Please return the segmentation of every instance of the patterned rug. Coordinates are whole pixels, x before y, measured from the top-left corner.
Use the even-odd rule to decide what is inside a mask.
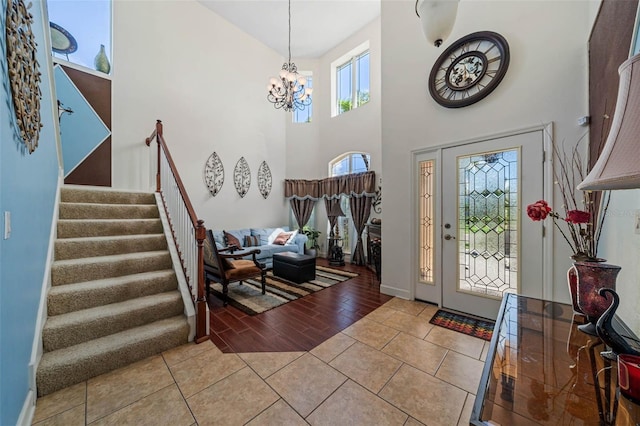
[[[495,322],[491,321],[478,319],[461,314],[447,311],[440,309],[434,314],[429,323],[439,326],[465,334],[483,339],[489,341],[491,340]]]
[[[316,266],[316,279],[299,284],[274,276],[271,270],[266,274],[266,294],[262,295],[260,280],[245,280],[241,286],[238,282],[228,285],[228,293],[229,305],[236,307],[249,315],[255,315],[261,313],[320,290],[330,287],[336,284],[358,276],[358,274],[321,266]],[[217,297],[222,298],[222,285],[218,283],[211,283],[211,290]]]

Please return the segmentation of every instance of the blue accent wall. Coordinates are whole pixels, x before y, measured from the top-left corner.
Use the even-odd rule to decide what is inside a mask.
[[[34,0],[30,10],[34,18],[32,29],[38,44],[37,58],[39,62],[42,81],[41,119],[44,126],[41,130],[38,147],[31,155],[24,151],[21,142],[17,139],[11,97],[7,77],[5,21],[7,1],[1,0],[0,15],[1,38],[0,55],[0,141],[0,313],[0,425],[16,424],[29,390],[29,378],[28,365],[30,360],[43,278],[45,273],[48,244],[52,223],[59,166],[53,119],[57,116],[50,90],[48,65],[49,55],[44,49],[42,1]],[[12,233],[10,239],[4,240],[4,211],[11,212]]]

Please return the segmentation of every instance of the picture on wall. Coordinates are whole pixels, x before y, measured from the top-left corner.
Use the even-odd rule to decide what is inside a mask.
[[[238,161],[235,167],[234,172],[234,184],[237,191],[240,197],[244,197],[247,193],[250,187],[251,181],[251,174],[249,166],[247,162],[243,156]]]
[[[260,165],[258,172],[258,188],[260,193],[264,199],[267,199],[271,191],[272,187],[272,175],[269,167],[265,160]]]
[[[220,191],[224,182],[224,168],[221,159],[214,151],[205,163],[204,176],[205,183],[212,196],[216,196]]]

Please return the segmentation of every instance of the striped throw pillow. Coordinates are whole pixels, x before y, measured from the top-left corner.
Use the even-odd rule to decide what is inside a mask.
[[[260,237],[258,236],[249,235],[245,235],[244,240],[244,247],[247,247],[260,246]]]

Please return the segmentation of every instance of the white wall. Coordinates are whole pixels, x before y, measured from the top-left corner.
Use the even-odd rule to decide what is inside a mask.
[[[585,131],[576,125],[577,118],[587,114],[587,41],[593,20],[593,9],[588,2],[494,1],[462,1],[459,6],[458,15],[452,34],[439,49],[426,42],[415,14],[413,1],[383,0],[382,5],[382,76],[383,80],[382,129],[382,172],[384,176],[383,281],[382,292],[412,297],[412,278],[411,245],[415,238],[411,234],[411,169],[411,151],[429,147],[554,122],[555,141],[577,141]],[[439,54],[455,40],[469,33],[482,30],[495,31],[503,35],[510,45],[511,57],[509,69],[502,83],[488,97],[473,105],[459,109],[445,109],[430,99],[427,83],[429,72]],[[554,300],[569,301],[565,274],[569,265],[569,252],[560,235],[555,235]]]
[[[240,227],[281,225],[287,223],[288,217],[283,195],[286,161],[286,114],[273,108],[266,99],[266,88],[269,78],[280,70],[284,58],[194,0],[150,2],[123,0],[114,2],[113,115],[113,187],[146,190],[154,185],[150,175],[151,152],[142,141],[151,133],[156,119],[162,119],[165,126],[165,137],[198,216],[205,220],[205,226],[215,229],[232,229]],[[204,183],[203,172],[206,160],[214,150],[220,157],[225,167],[225,180],[221,191],[215,198],[210,195]],[[252,172],[251,188],[244,198],[239,197],[233,185],[233,169],[242,155],[247,160]],[[273,176],[273,189],[268,199],[264,200],[257,189],[257,170],[263,160],[267,161]]]
[[[620,296],[620,304],[617,313],[636,335],[640,335],[640,311],[638,307],[640,303],[640,235],[635,227],[636,223],[635,215],[640,213],[640,190],[626,190],[622,191],[611,191],[612,197],[599,247],[599,255],[608,260],[608,262],[622,267],[616,282],[616,290]]]

